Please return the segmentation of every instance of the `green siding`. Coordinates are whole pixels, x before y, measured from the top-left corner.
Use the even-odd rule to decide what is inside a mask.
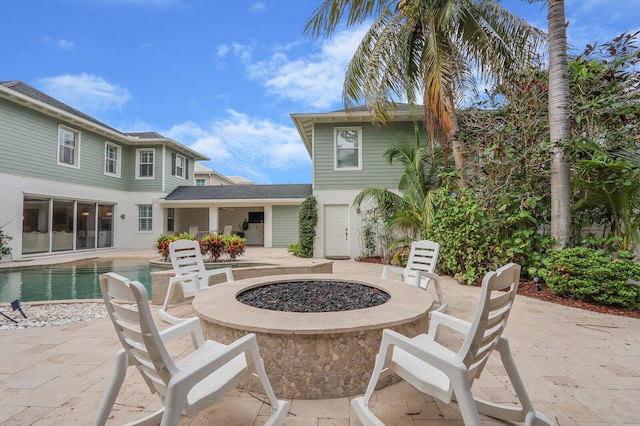
[[[63,182],[70,182],[108,189],[132,191],[162,192],[163,172],[165,177],[164,192],[170,192],[178,186],[193,185],[194,157],[185,156],[189,161],[189,179],[179,178],[171,175],[171,154],[177,152],[171,148],[163,149],[163,144],[147,145],[125,145],[85,129],[79,125],[59,120],[0,98],[0,171],[10,174]],[[58,130],[60,124],[80,132],[80,168],[69,167],[57,164],[58,148]],[[155,149],[154,164],[155,175],[153,179],[136,179],[136,152],[142,148],[151,148]],[[120,178],[105,174],[105,145],[107,141],[120,147]]]
[[[316,124],[314,130],[314,147],[313,160],[314,185],[316,189],[357,189],[371,187],[379,187],[391,189],[396,189],[403,169],[401,165],[390,165],[383,155],[389,147],[402,143],[415,143],[415,135],[413,122],[402,122],[383,127],[375,127],[369,123],[355,123],[343,122],[339,126],[332,123],[326,124]],[[334,131],[335,127],[360,127],[362,131],[362,170],[334,170]],[[426,137],[422,136],[420,141],[426,141]]]
[[[298,224],[299,222],[298,215],[299,206],[272,206],[272,246],[275,248],[287,248],[298,241],[299,235]]]
[[[171,149],[166,149],[165,171],[166,181],[165,179],[166,192],[170,192],[174,189],[179,186],[190,186],[194,185],[194,178],[193,180],[194,172],[194,159],[179,152]],[[179,177],[172,175],[172,154],[180,154],[188,160],[188,178],[186,179],[183,177]]]

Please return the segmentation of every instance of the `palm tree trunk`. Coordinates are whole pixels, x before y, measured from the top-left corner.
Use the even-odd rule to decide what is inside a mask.
[[[551,150],[551,176],[550,180],[551,192],[551,234],[555,239],[554,248],[567,248],[570,243],[571,220],[570,203],[571,192],[569,180],[569,170],[564,150],[558,143],[571,136],[571,129],[569,111],[569,102],[570,98],[569,87],[565,13],[564,0],[548,0],[549,63],[549,118]]]

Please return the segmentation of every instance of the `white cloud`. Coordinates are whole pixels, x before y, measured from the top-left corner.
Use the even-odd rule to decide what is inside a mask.
[[[211,158],[210,166],[221,173],[229,175],[242,175],[258,183],[270,182],[269,175],[297,168],[308,168],[311,162],[295,128],[275,123],[267,119],[255,118],[233,110],[227,110],[227,116],[214,122],[205,128],[191,121],[174,126],[163,134]]]
[[[289,99],[317,109],[324,109],[341,101],[345,68],[352,57],[365,32],[366,25],[359,29],[337,33],[333,38],[323,41],[320,47],[320,51],[298,59],[291,59],[286,53],[281,51],[273,54],[269,59],[253,63],[248,67],[249,77],[262,82],[269,93],[285,99]]]
[[[63,50],[72,50],[76,44],[72,41],[71,41],[64,39],[60,39],[56,40],[48,36],[44,36],[43,41],[48,44],[51,43],[55,45],[59,48]]]
[[[267,9],[266,3],[262,1],[260,1],[253,3],[250,7],[249,12],[252,13],[260,13],[266,11]]]
[[[125,89],[109,83],[100,77],[83,73],[82,74],[74,75],[67,74],[54,77],[44,78],[37,81],[36,84],[42,91],[59,100],[77,109],[90,115],[114,109],[119,110],[130,100],[129,92]]]

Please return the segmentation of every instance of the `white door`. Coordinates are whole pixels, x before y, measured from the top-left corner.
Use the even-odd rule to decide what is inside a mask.
[[[349,257],[349,238],[348,219],[349,205],[337,205],[335,206],[325,206],[324,211],[325,247],[325,257]]]

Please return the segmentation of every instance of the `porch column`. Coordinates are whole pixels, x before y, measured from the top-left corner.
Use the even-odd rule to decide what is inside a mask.
[[[269,204],[264,206],[264,222],[263,226],[264,234],[264,247],[269,248],[273,247],[272,238],[272,229],[273,225],[272,214],[272,206],[273,205]]]
[[[213,206],[209,207],[209,231],[219,231],[219,208],[216,206]]]

